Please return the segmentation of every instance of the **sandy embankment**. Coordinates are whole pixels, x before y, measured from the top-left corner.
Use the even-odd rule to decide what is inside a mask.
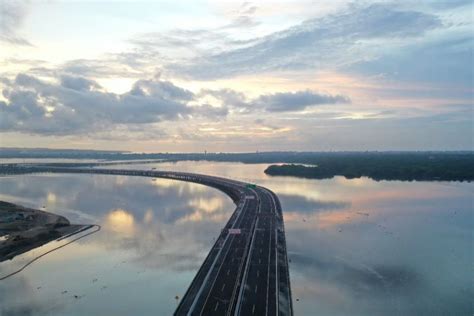
[[[82,229],[89,225],[71,225],[69,221],[64,217],[40,210],[28,208],[18,205],[2,201],[0,201],[0,262],[11,259],[18,255],[43,245],[49,242],[70,234]]]

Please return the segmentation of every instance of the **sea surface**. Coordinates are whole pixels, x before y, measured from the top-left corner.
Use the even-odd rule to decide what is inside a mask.
[[[295,315],[473,315],[473,309],[473,184],[454,182],[423,182],[375,181],[365,178],[350,180],[339,177],[329,180],[318,180],[265,176],[264,171],[268,164],[255,164],[200,162],[178,162],[136,165],[112,166],[108,168],[188,171],[222,176],[263,185],[276,192],[282,202],[286,231],[293,301]],[[0,176],[0,199],[52,212],[67,217],[72,223],[101,225],[101,230],[42,258],[15,276],[0,282],[0,315],[171,315],[219,233],[235,207],[230,198],[217,190],[200,185],[169,180],[107,175],[68,174]],[[33,258],[70,240],[68,239],[46,245],[0,264],[0,277],[14,271]]]

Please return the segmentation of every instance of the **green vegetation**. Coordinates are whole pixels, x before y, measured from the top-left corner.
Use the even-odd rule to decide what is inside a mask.
[[[291,176],[318,179],[327,179],[337,176],[343,176],[348,179],[359,178],[364,176],[376,180],[427,181],[470,181],[474,180],[474,155],[469,153],[442,154],[399,153],[401,154],[369,154],[347,155],[336,157],[320,157],[313,162],[318,166],[307,166],[296,164],[270,165],[265,171],[266,174],[274,176]]]
[[[208,161],[277,164],[288,164],[281,166],[270,166],[265,172],[270,175],[281,175],[320,179],[331,178],[338,175],[348,178],[355,178],[366,176],[375,180],[434,181],[474,181],[474,151],[430,152],[302,152],[265,152],[243,153],[138,153],[95,151],[27,149],[16,149],[0,148],[0,158],[48,158],[77,159],[77,162],[48,163],[42,163],[43,166],[66,167],[84,167],[103,166],[109,164],[125,164],[138,162],[143,164],[149,163],[185,161]],[[11,163],[0,165],[0,174],[22,174],[36,171],[30,165]],[[79,162],[81,159],[92,159],[98,162]]]

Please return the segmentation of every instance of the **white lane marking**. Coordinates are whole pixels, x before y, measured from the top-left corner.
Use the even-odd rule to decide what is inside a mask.
[[[211,267],[208,272],[204,281],[199,291],[195,297],[195,299],[189,311],[188,310],[188,315],[191,315],[194,310],[196,304],[209,277],[210,273],[213,269],[217,260],[221,253],[221,252],[229,237],[229,235],[227,235],[222,248],[219,251]],[[221,265],[220,265],[215,279],[214,279],[207,297],[204,303],[203,307],[206,305],[213,287],[221,269],[225,261],[225,259],[231,247],[229,245],[227,250],[223,258]],[[240,211],[236,221],[234,221],[232,228],[236,226],[238,221],[239,222],[241,223],[243,219],[242,216],[244,208],[243,207]],[[235,235],[230,235],[232,239],[230,242],[231,245]],[[202,313],[204,308],[200,311],[200,316]],[[244,206],[245,208],[246,201],[244,202]]]
[[[254,242],[257,235],[257,231],[259,222],[259,217],[257,217],[253,227],[255,228],[252,232],[252,238],[246,263],[246,266],[242,280],[243,280],[242,284],[241,284],[236,306],[234,314],[234,316],[240,315],[241,304],[246,283],[247,283],[248,273],[250,266],[250,260],[253,254]],[[257,194],[257,200],[258,202],[257,207],[260,211],[261,204],[260,206],[260,199]]]
[[[221,289],[221,293],[223,291],[225,287],[225,283],[224,283]]]
[[[271,243],[271,233],[270,231],[268,250],[268,255],[267,274],[267,283],[266,302],[266,310],[265,315],[268,315],[268,301],[269,295],[270,271],[270,267]]]
[[[278,257],[278,240],[277,227],[277,223],[274,223],[275,228],[274,232],[275,244],[275,287],[276,291],[275,292],[276,298],[275,302],[276,306],[276,313],[278,316],[279,310],[279,284]],[[271,197],[272,209],[278,220],[278,218],[277,205],[272,193],[264,187],[264,192],[270,196]],[[288,298],[290,302],[292,301]]]
[[[225,261],[225,259],[230,249],[230,245],[225,253],[221,264],[218,270],[216,276],[213,281],[209,291],[208,296],[207,296],[202,309],[199,315],[203,315],[202,314],[206,305],[208,301],[213,288],[221,269]],[[197,301],[197,299],[196,299],[192,306],[192,308],[188,313],[188,315],[191,315],[192,311],[194,308]],[[232,236],[232,241],[231,239],[230,243],[231,244],[233,240],[235,235],[230,235]]]
[[[255,310],[255,304],[253,304],[252,310],[252,314],[254,314]]]
[[[230,302],[233,302],[236,292],[237,288],[240,284],[240,279],[237,279],[235,283]],[[239,267],[237,274],[239,276],[241,272],[244,265],[244,260],[240,260],[242,261]],[[254,191],[255,195],[256,193],[257,201],[258,201],[257,208],[260,208],[260,200],[256,192]],[[239,224],[241,228],[242,222],[248,223],[248,217],[245,221],[241,218]],[[255,235],[255,228],[252,231],[252,239]],[[255,224],[254,222],[254,225],[258,225],[258,217]],[[210,292],[205,303],[206,304],[209,298]],[[229,309],[226,314],[228,315],[231,311]],[[250,245],[251,249],[253,247],[253,243],[251,243]],[[222,267],[220,267],[218,273],[219,274]],[[214,284],[214,282],[211,287],[211,291]],[[227,252],[225,256],[224,257],[224,261],[227,254]],[[241,239],[237,239],[238,242]],[[201,315],[202,313],[204,311],[201,311]],[[233,239],[231,243],[234,241]],[[233,263],[234,259],[232,259]],[[255,227],[257,227],[256,226],[252,226]],[[216,280],[213,281],[215,282]]]
[[[275,242],[275,281],[276,301],[276,313],[278,316],[279,306],[279,280],[278,261],[278,255],[277,244],[278,242],[277,237],[278,239],[276,224],[275,226],[274,234]]]
[[[219,301],[217,301],[215,306],[214,311],[217,311],[219,303]]]
[[[258,285],[256,285],[255,288],[255,293],[257,293]]]

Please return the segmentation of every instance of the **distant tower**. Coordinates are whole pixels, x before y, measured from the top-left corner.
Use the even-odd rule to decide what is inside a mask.
[[[207,150],[205,150],[204,152],[205,156],[207,154]]]

